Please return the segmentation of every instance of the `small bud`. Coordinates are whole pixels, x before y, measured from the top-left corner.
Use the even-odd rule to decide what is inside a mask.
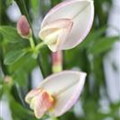
[[[32,32],[29,24],[25,16],[23,14],[18,21],[17,24],[17,31],[20,36],[24,38],[29,38]]]
[[[12,78],[9,76],[5,76],[4,79],[4,83],[8,85],[8,86],[12,86],[13,84]]]

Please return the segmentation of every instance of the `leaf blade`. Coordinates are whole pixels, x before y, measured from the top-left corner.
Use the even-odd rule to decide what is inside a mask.
[[[6,54],[4,61],[4,64],[9,65],[13,64],[14,63],[24,56],[27,52],[26,50],[20,50],[16,51],[10,51],[10,52]]]

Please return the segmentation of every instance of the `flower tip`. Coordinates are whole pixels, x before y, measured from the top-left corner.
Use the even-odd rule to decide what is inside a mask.
[[[24,38],[29,38],[32,33],[30,26],[25,16],[23,14],[18,21],[17,24],[17,31],[20,36]]]

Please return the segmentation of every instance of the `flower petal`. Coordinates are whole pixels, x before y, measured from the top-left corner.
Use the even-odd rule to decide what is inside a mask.
[[[52,23],[54,21],[61,19],[72,19],[74,24],[73,25],[72,29],[68,37],[64,40],[62,44],[60,44],[59,50],[71,49],[72,48],[76,46],[85,39],[85,38],[89,32],[93,22],[94,13],[94,9],[93,2],[92,0],[69,0],[71,1],[66,1],[61,3],[55,7],[47,14],[42,23],[41,28],[41,29],[43,28],[50,23]]]
[[[36,88],[38,89],[34,89],[32,90],[26,95],[25,100],[27,103],[30,103],[32,99],[32,98],[40,94],[40,89]]]
[[[65,40],[68,36],[69,33],[71,29],[73,24],[72,20],[68,19],[61,19],[54,21],[51,23],[50,23],[41,29],[40,33],[39,34],[40,38],[45,41],[46,44],[48,44],[48,46],[51,50],[51,51],[55,52],[59,50],[59,46],[61,46],[61,45]]]
[[[40,86],[39,88],[41,89],[45,89],[45,90],[50,92],[50,94],[52,94],[55,98],[56,101],[52,111],[50,111],[50,115],[51,114],[56,117],[59,116],[63,114],[67,111],[75,104],[78,99],[84,85],[86,74],[86,73],[79,72],[73,71],[65,71],[63,72],[57,73],[52,75],[44,80]]]
[[[34,108],[34,112],[36,117],[40,119],[45,113],[45,112],[49,110],[53,104],[54,101],[53,98],[49,95],[50,94],[45,91],[44,90],[41,94],[36,97],[36,100]]]
[[[35,103],[34,110],[35,116],[39,119],[43,116],[46,111],[46,107],[45,109],[43,105],[43,100],[42,95],[40,95],[36,97],[36,102]]]

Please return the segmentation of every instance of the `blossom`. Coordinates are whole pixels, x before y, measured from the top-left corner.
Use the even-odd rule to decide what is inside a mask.
[[[55,52],[59,50],[64,50],[73,48],[83,41],[89,32],[91,28],[93,22],[94,14],[94,8],[93,1],[91,0],[67,0],[69,1],[65,1],[59,4],[50,10],[43,20],[41,25],[41,29],[39,33],[39,37],[47,44],[51,51]]]
[[[74,71],[64,71],[62,72],[56,73],[48,77],[44,80],[41,83],[39,87],[30,91],[27,95],[25,99],[28,104],[30,104],[30,108],[34,110],[35,115],[37,118],[41,118],[44,114],[49,114],[50,116],[57,117],[62,115],[70,109],[77,101],[82,91],[85,81],[86,73]]]
[[[32,31],[28,22],[25,16],[23,14],[18,21],[17,24],[17,31],[20,36],[24,38],[29,38],[32,32]]]

